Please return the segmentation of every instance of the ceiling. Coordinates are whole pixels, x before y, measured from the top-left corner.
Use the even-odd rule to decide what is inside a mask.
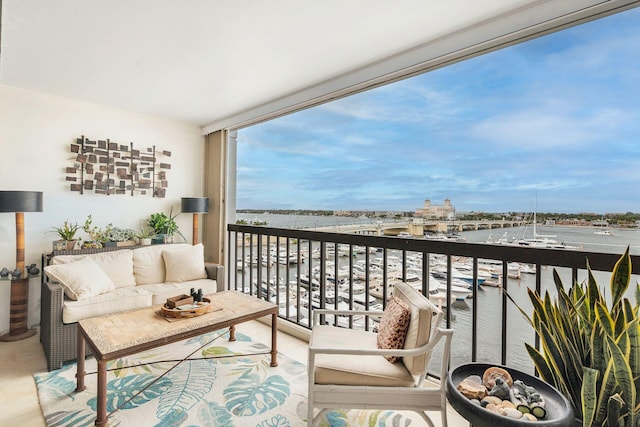
[[[402,77],[526,38],[535,33],[634,3],[630,1],[578,0],[428,0],[322,0],[190,0],[182,2],[171,0],[0,0],[2,14],[0,40],[0,84],[53,94],[126,110],[170,118],[200,125],[204,132],[246,124],[265,117]]]

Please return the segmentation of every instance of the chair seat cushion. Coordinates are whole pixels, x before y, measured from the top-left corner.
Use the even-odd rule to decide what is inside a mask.
[[[315,368],[315,383],[321,384],[414,387],[414,378],[402,363],[391,364],[382,356],[343,355],[337,354],[317,354]],[[377,334],[366,331],[322,325],[315,325],[312,332],[312,342],[314,347],[329,347],[337,349],[353,348],[366,349],[377,349]]]

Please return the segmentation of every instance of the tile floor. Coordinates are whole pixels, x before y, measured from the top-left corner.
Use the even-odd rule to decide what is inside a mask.
[[[39,340],[39,335],[38,334],[25,340],[13,342],[0,342],[0,426],[39,427],[46,426],[39,406],[33,373],[46,371],[46,362],[43,350]],[[306,363],[307,355],[307,343],[285,333],[279,333],[278,338],[278,349],[292,358]],[[251,336],[258,341],[270,343],[270,326],[256,321],[252,321],[238,326],[238,330]],[[469,424],[449,407],[448,417],[449,427],[461,427]],[[439,416],[432,416],[437,427],[439,427]]]

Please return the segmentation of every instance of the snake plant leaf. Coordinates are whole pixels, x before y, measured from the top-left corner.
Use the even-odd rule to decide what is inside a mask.
[[[508,292],[505,291],[505,294],[507,297],[515,306],[520,312],[526,320],[530,325],[534,326],[533,320],[532,319],[527,312],[522,309],[519,305]],[[535,292],[534,292],[529,288],[527,288],[528,294],[529,294],[529,298],[535,298]]]
[[[639,377],[640,373],[640,318],[636,317],[629,321],[627,327],[626,332],[629,338],[629,354],[628,358],[632,373],[634,378]]]
[[[633,411],[636,400],[636,390],[632,372],[626,357],[621,348],[611,337],[606,337],[608,347],[612,355],[612,359],[614,366],[614,373],[615,379],[622,391],[621,396],[625,402],[630,422],[630,425],[635,426],[634,415],[634,411]],[[627,337],[625,333],[619,338],[619,342]]]
[[[624,298],[622,301],[622,311],[621,313],[624,317],[625,325],[631,322],[637,317],[637,313],[631,305],[631,303],[628,298]]]
[[[595,414],[597,401],[596,383],[599,375],[599,371],[588,367],[584,367],[583,372],[583,381],[581,391],[581,409],[582,411],[581,416],[584,426],[591,426],[593,422]]]
[[[631,270],[631,258],[629,253],[630,249],[628,245],[624,254],[617,262],[614,267],[610,282],[612,297],[613,298],[612,305],[615,307],[619,302],[628,288],[630,282]]]
[[[592,313],[593,313],[595,304],[601,301],[601,293],[596,280],[591,269],[587,259],[587,270],[588,274],[587,289],[586,293],[587,297],[587,302],[589,306]]]
[[[584,291],[582,286],[574,286],[573,290],[572,299],[572,307],[575,312],[579,317],[580,321],[586,324],[592,324],[594,319],[592,308],[588,302],[588,295]]]
[[[569,393],[573,402],[579,402],[581,385],[581,370],[579,373],[575,371],[575,367],[570,363],[566,363],[564,356],[565,354],[565,349],[558,345],[551,332],[545,325],[542,325],[541,343],[548,362],[555,372],[560,372],[564,373],[564,377],[559,377],[563,388]]]
[[[618,393],[609,398],[607,408],[607,427],[619,427],[621,423],[621,416],[622,418],[621,410],[625,404],[623,400]]]
[[[602,425],[606,417],[607,406],[608,398],[616,393],[616,383],[613,371],[614,369],[614,363],[611,358],[608,364],[607,364],[600,382],[600,389],[598,395],[596,413],[593,425]]]
[[[590,336],[591,352],[590,364],[588,365],[601,372],[605,370],[607,362],[607,358],[605,357],[605,353],[606,349],[604,343],[604,338],[605,334],[602,329],[597,322],[592,326],[592,331]]]
[[[553,384],[557,386],[558,382],[557,382],[549,365],[541,352],[540,352],[532,346],[525,342],[525,347],[529,355],[532,360],[537,371],[540,377],[545,381],[549,383]]]
[[[527,291],[533,307],[533,311],[534,315],[538,316],[539,321],[543,323],[547,323],[548,321],[543,302],[539,295],[532,289],[528,288]],[[538,325],[532,325],[535,327]]]
[[[608,336],[613,337],[615,336],[614,331],[614,322],[609,313],[606,307],[599,303],[595,306],[596,312],[596,317],[603,329],[607,334]]]
[[[556,331],[558,335],[563,337],[563,341],[565,341],[567,346],[576,351],[576,357],[582,362],[588,358],[589,348],[589,332],[585,330],[586,326],[585,322],[575,321],[575,316],[571,315],[567,316],[558,315],[559,321],[563,326]]]
[[[623,333],[627,326],[628,322],[628,314],[625,309],[625,298],[620,303],[621,310],[615,313],[615,317],[612,316],[615,322],[614,331],[614,337],[618,337]]]

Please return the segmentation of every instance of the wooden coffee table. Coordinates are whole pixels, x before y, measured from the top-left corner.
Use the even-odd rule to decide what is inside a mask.
[[[107,385],[107,362],[119,358],[228,327],[230,328],[230,342],[235,340],[235,325],[241,323],[268,315],[272,316],[271,366],[277,366],[277,322],[278,308],[275,304],[235,291],[225,291],[206,296],[211,300],[212,311],[200,316],[176,320],[171,322],[158,314],[160,306],[155,306],[78,321],[77,392],[85,389],[84,379],[85,375],[85,344],[91,348],[97,362],[97,413],[96,426],[105,426],[109,415],[106,411]]]

